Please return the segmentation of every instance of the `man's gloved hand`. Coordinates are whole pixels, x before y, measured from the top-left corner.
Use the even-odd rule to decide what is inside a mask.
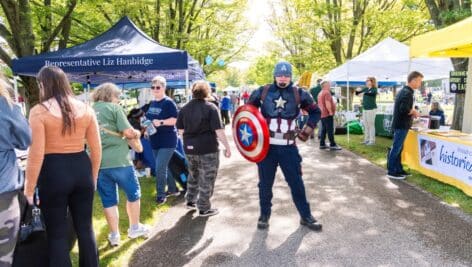
[[[314,130],[315,129],[309,126],[305,125],[305,126],[297,135],[299,139],[305,142],[307,141],[313,132]]]

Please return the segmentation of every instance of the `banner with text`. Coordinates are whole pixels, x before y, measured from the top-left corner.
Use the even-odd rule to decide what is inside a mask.
[[[431,170],[456,179],[469,186],[472,186],[472,146],[467,146],[463,144],[450,142],[419,134],[418,136],[419,154],[420,163],[423,168]]]

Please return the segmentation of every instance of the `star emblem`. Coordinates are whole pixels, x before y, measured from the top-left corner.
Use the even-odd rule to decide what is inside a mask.
[[[277,108],[285,109],[285,105],[287,101],[282,98],[282,96],[279,96],[279,98],[275,100],[274,101],[276,105],[276,109]]]
[[[240,136],[241,140],[244,145],[249,146],[251,144],[252,134],[250,130],[249,128],[248,130],[247,124],[245,124],[241,126],[239,130],[240,132]]]

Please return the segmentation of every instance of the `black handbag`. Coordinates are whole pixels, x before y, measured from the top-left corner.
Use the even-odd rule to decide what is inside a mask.
[[[21,222],[19,236],[19,241],[21,242],[25,242],[29,240],[33,233],[41,232],[45,232],[45,227],[41,213],[41,211],[37,206],[33,204],[32,206],[27,207],[26,212],[30,213],[23,217],[24,221]]]

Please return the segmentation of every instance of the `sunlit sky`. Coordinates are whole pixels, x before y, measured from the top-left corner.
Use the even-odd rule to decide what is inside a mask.
[[[252,60],[259,56],[264,55],[265,49],[265,45],[267,41],[271,41],[275,39],[273,35],[270,27],[267,22],[267,18],[271,12],[271,5],[270,7],[271,0],[249,0],[248,7],[246,14],[249,21],[256,29],[255,33],[249,43],[249,50],[245,56],[245,60],[231,63],[230,66],[245,69],[248,67]]]

